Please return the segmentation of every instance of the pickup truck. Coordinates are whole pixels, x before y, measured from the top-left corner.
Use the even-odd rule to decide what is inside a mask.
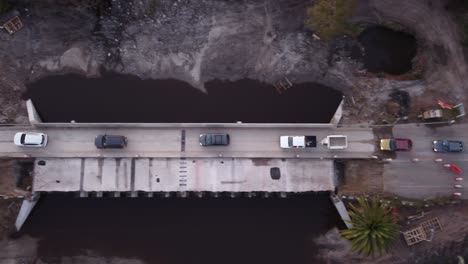
[[[283,148],[309,148],[316,147],[317,143],[316,138],[316,136],[280,136],[280,147]]]
[[[331,150],[346,149],[347,147],[347,136],[343,135],[329,135],[321,141],[321,144]]]

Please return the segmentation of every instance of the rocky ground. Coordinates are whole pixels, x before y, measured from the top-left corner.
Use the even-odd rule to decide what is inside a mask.
[[[205,82],[214,79],[235,80],[249,78],[271,83],[286,76],[293,82],[317,82],[342,91],[348,96],[345,107],[344,123],[366,122],[370,120],[378,121],[389,116],[381,109],[388,101],[388,95],[394,88],[409,92],[413,100],[411,111],[418,114],[422,108],[434,107],[436,97],[452,103],[465,101],[466,77],[467,68],[461,43],[462,37],[460,30],[446,9],[444,0],[425,1],[411,0],[396,5],[394,1],[361,0],[352,21],[362,25],[386,25],[412,33],[417,37],[424,64],[422,79],[411,81],[400,81],[374,77],[368,78],[354,76],[362,64],[351,59],[350,54],[342,45],[351,41],[340,37],[330,43],[324,43],[316,39],[304,29],[305,9],[311,2],[304,0],[259,1],[205,1],[173,0],[117,1],[104,0],[88,1],[69,0],[65,1],[41,1],[19,0],[14,3],[26,27],[11,36],[4,32],[0,33],[0,67],[2,74],[0,81],[1,103],[0,123],[27,123],[26,114],[20,95],[25,89],[25,84],[48,75],[75,72],[95,77],[103,70],[132,74],[144,78],[172,78],[185,81],[202,90]]]
[[[411,81],[402,81],[379,78],[357,78],[354,82],[352,95],[359,104],[354,104],[348,100],[349,111],[347,113],[352,123],[359,119],[363,121],[388,117],[382,109],[385,104],[392,89],[398,89],[409,93],[413,102],[410,109],[410,115],[415,116],[423,109],[434,108],[437,98],[452,103],[466,102],[467,78],[468,69],[466,63],[465,55],[467,51],[462,45],[463,34],[453,18],[452,14],[447,11],[446,4],[451,1],[421,1],[417,0],[403,1],[397,4],[393,1],[367,0],[369,1],[359,1],[360,5],[354,18],[355,22],[366,22],[382,24],[412,33],[417,37],[420,53],[424,57],[422,79]]]

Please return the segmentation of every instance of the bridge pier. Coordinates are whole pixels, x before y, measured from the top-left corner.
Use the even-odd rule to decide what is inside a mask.
[[[28,99],[26,102],[28,117],[30,124],[34,126],[35,125],[43,122],[37,111],[31,99]]]
[[[36,192],[34,193],[33,193],[31,197],[25,197],[22,204],[15,223],[16,230],[19,231],[26,221],[31,212],[35,206],[40,197],[40,193]]]
[[[330,194],[330,198],[335,207],[340,215],[347,228],[349,229],[353,227],[352,223],[349,222],[351,219],[345,206],[341,199],[336,195],[332,193]]]

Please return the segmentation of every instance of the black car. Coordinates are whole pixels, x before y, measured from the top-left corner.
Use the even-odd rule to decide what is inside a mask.
[[[110,148],[114,148],[118,149],[126,147],[127,143],[127,139],[125,136],[115,135],[97,135],[95,139],[95,146],[100,149]]]
[[[435,152],[462,152],[463,150],[463,146],[464,146],[463,142],[459,141],[443,140],[435,140],[432,145],[434,153]]]
[[[200,145],[205,146],[227,145],[229,145],[230,141],[230,139],[229,134],[201,134],[199,140]]]

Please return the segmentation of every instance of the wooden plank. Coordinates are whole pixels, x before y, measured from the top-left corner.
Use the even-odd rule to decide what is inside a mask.
[[[9,33],[9,34],[13,34],[14,33],[20,29],[24,26],[22,22],[18,16],[15,16],[15,17],[6,22],[3,26]]]

